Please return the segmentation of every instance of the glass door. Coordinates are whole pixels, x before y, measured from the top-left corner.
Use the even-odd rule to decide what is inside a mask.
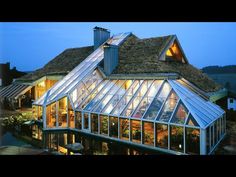
[[[82,127],[84,131],[86,131],[90,132],[90,114],[88,113],[83,113],[83,120],[82,124],[83,126]]]

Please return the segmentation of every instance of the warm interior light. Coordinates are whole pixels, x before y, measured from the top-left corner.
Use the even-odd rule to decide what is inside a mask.
[[[45,81],[43,81],[39,83],[38,86],[41,87],[45,87],[46,85],[45,86]]]

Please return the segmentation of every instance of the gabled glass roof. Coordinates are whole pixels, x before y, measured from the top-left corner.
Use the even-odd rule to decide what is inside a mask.
[[[202,98],[175,80],[114,80],[102,79],[97,70],[96,69],[94,73],[89,75],[89,77],[94,77],[90,84],[82,82],[73,90],[70,93],[71,100],[74,100],[73,103],[75,110],[89,112],[106,115],[123,117],[126,118],[140,119],[158,122],[167,124],[167,123],[191,126],[204,128],[217,119],[225,112],[222,109],[210,102]],[[74,94],[78,89],[80,93],[83,90],[88,90],[83,92],[84,93]],[[87,89],[94,84],[93,89]]]
[[[97,49],[90,55],[84,60],[68,74],[60,81],[56,83],[53,87],[44,94],[41,98],[34,102],[34,104],[39,105],[47,104],[63,97],[77,86],[88,74],[94,71],[94,70],[103,59],[104,55],[104,52],[102,46],[101,46]],[[115,35],[110,38],[106,41],[106,43],[114,45],[119,45],[123,42],[125,38],[129,36],[132,33],[121,33],[116,35]]]

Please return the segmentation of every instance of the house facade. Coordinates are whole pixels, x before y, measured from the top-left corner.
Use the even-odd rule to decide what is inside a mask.
[[[131,144],[173,154],[199,154],[203,155],[212,153],[223,138],[226,133],[226,121],[225,112],[218,106],[210,101],[209,93],[217,92],[222,88],[191,65],[186,57],[178,39],[175,35],[145,39],[140,39],[131,33],[122,33],[111,36],[109,30],[102,28],[94,27],[94,49],[92,53],[86,57],[71,71],[62,79],[55,84],[38,99],[33,103],[35,110],[35,118],[42,121],[44,131],[59,130],[69,130],[81,132],[117,141]]]

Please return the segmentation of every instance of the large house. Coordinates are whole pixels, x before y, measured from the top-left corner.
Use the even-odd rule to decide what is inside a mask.
[[[70,71],[67,75],[57,82],[40,97],[34,101],[33,106],[35,110],[35,118],[43,122],[43,131],[60,130],[68,130],[81,132],[100,137],[173,154],[199,154],[203,155],[213,153],[215,149],[226,133],[226,121],[225,112],[217,105],[212,103],[218,99],[222,88],[196,68],[190,64],[184,52],[176,35],[172,35],[145,39],[140,39],[132,33],[121,33],[116,35],[110,36],[110,31],[104,28],[94,27],[94,47],[84,48],[84,55],[80,55],[77,49],[73,49],[67,50],[58,56],[58,60],[54,59],[49,64],[56,67],[43,67],[48,71],[64,71],[67,65],[71,65],[73,58],[78,58],[76,67]],[[63,57],[67,58],[66,63],[57,68],[58,64]],[[40,77],[35,78],[45,77],[45,72],[36,71]],[[51,77],[47,75],[46,78]]]

